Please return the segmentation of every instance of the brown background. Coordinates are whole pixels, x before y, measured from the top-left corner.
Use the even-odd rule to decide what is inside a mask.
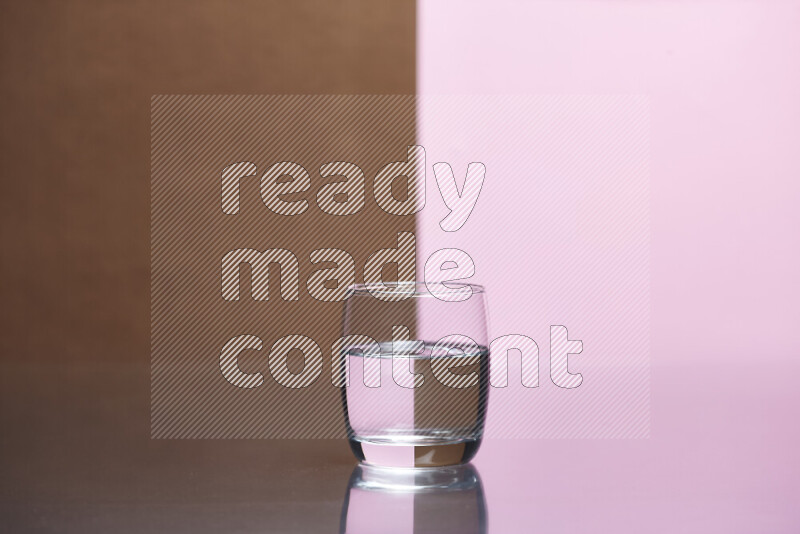
[[[336,248],[352,256],[356,281],[361,282],[366,261],[376,250],[398,247],[398,231],[414,232],[414,218],[384,212],[374,199],[373,178],[386,163],[406,158],[406,147],[415,144],[415,98],[409,95],[299,96],[226,96],[212,97],[159,96],[153,103],[151,193],[151,406],[153,438],[345,438],[340,390],[331,384],[334,357],[333,342],[343,335],[343,302],[317,300],[310,295],[307,282],[314,271],[336,265],[310,262],[312,250]],[[221,259],[229,252],[244,248],[261,251],[280,249],[295,256],[299,273],[298,300],[282,299],[280,285],[289,288],[288,265],[270,266],[268,300],[254,300],[252,279],[261,277],[259,270],[245,263],[239,266],[239,300],[224,300],[221,289]],[[321,374],[305,387],[294,389],[279,384],[270,373],[271,346],[287,335],[302,335],[316,343],[321,359]],[[305,212],[290,216],[275,213],[266,207],[259,192],[259,177],[275,162],[294,161],[309,173],[309,191],[284,197],[307,202]],[[344,161],[356,163],[365,175],[364,205],[357,213],[335,216],[320,209],[317,195],[326,183],[342,180],[339,176],[322,177],[317,169],[325,162]],[[226,381],[221,372],[220,354],[227,341],[243,334],[261,339],[262,349],[238,352],[237,365],[244,373],[262,373],[265,382],[256,388],[238,388]],[[256,176],[239,179],[239,211],[234,216],[221,210],[221,169],[241,160],[258,166]],[[304,372],[304,355],[299,349],[289,352],[286,366],[294,373]],[[391,321],[381,329],[351,330],[382,340],[391,339]],[[414,306],[411,300],[393,305],[403,311],[403,323],[413,329]],[[397,279],[397,264],[386,263],[383,280]],[[365,319],[374,324],[375,313],[365,312]],[[344,287],[352,283],[341,277],[336,281]],[[307,353],[309,371],[315,367]],[[396,179],[399,191],[404,180]]]
[[[0,514],[13,525],[46,531],[93,531],[126,526],[129,531],[262,525],[265,531],[335,530],[347,478],[354,461],[341,441],[150,441],[149,434],[149,109],[152,94],[414,93],[414,2],[409,0],[308,2],[246,1],[60,1],[2,2],[0,17],[2,46],[2,237],[2,465]]]

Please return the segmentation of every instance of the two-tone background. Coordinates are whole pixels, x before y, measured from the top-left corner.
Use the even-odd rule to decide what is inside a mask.
[[[563,98],[641,95],[647,100],[647,224],[648,228],[647,301],[618,298],[618,292],[575,276],[581,261],[624,246],[625,224],[598,225],[596,205],[624,210],[643,198],[618,185],[638,172],[636,166],[614,176],[623,161],[644,162],[637,152],[600,154],[636,128],[579,143],[586,131],[556,121],[548,131],[518,121],[506,130],[516,163],[488,180],[474,216],[454,238],[435,229],[442,215],[437,190],[417,220],[402,220],[422,234],[425,250],[458,245],[472,255],[489,290],[493,334],[528,333],[544,346],[547,323],[541,304],[562,302],[541,274],[561,285],[575,304],[561,310],[590,358],[599,337],[583,334],[616,307],[647,321],[648,382],[646,432],[625,440],[581,435],[567,425],[541,439],[488,440],[477,458],[492,532],[572,531],[793,532],[798,528],[797,395],[798,243],[798,74],[800,6],[797,2],[450,2],[435,0],[373,2],[69,1],[2,2],[2,170],[3,174],[2,341],[0,522],[11,532],[177,531],[318,532],[337,530],[354,458],[342,440],[151,440],[150,234],[151,116],[153,95],[371,94],[482,95],[501,100],[540,94]],[[578,174],[604,178],[574,194],[574,228],[558,228],[556,236],[584,239],[589,249],[559,265],[563,244],[542,224],[548,208],[572,194],[565,184]],[[448,107],[414,107],[403,124],[423,145]],[[376,211],[362,214],[368,231],[350,244],[365,253],[383,246],[393,231]],[[297,313],[291,318],[298,331],[334,331],[339,319],[335,314]],[[459,129],[445,158],[473,159],[474,140]],[[617,280],[621,291],[643,283],[609,263],[595,281]],[[341,243],[349,225],[314,225],[315,240]],[[290,237],[316,220],[312,217],[271,224],[272,235]],[[472,124],[488,124],[497,116],[475,107]],[[491,152],[502,155],[505,146],[495,137]],[[565,146],[583,147],[576,154],[558,153]],[[549,159],[533,157],[550,146]],[[581,302],[581,284],[592,290]]]

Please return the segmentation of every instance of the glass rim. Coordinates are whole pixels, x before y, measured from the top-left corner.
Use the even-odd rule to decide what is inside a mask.
[[[375,294],[386,295],[404,295],[410,292],[409,288],[413,287],[414,291],[409,297],[419,298],[420,297],[432,297],[436,296],[427,288],[432,285],[437,287],[437,294],[454,294],[462,290],[467,287],[471,289],[473,294],[482,294],[486,291],[484,286],[477,284],[457,281],[439,282],[411,281],[395,282],[361,283],[349,285],[347,291],[351,296],[362,295],[367,295],[374,296]]]

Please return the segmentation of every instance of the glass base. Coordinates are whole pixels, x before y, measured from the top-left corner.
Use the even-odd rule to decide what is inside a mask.
[[[362,464],[354,468],[349,485],[350,489],[359,489],[368,491],[414,493],[443,493],[455,491],[464,491],[479,488],[480,480],[475,468],[469,464],[434,468],[400,468],[382,467]]]
[[[439,443],[429,441],[417,444],[402,444],[395,442],[376,442],[365,440],[349,439],[349,446],[358,460],[367,465],[387,467],[413,467],[424,468],[450,466],[464,464],[470,461],[476,454],[480,446],[481,439],[462,440],[457,442]]]

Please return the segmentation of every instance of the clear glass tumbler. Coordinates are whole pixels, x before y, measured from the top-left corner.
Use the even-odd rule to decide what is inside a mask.
[[[435,467],[465,463],[475,456],[482,439],[489,389],[489,361],[485,293],[481,286],[463,283],[427,284],[420,282],[398,282],[387,284],[353,286],[344,307],[343,336],[338,347],[343,406],[349,443],[356,457],[366,464],[391,467]]]

